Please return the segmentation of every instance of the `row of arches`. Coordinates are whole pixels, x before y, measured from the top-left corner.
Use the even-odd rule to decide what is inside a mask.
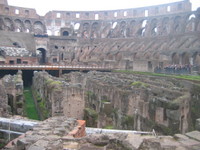
[[[130,19],[114,21],[95,21],[89,22],[91,21],[78,22],[72,23],[71,27],[74,32],[74,35],[77,35],[78,37],[87,38],[123,38],[139,36],[143,37],[144,36],[153,36],[173,34],[185,33],[189,32],[200,31],[200,19],[195,14],[191,14],[187,13],[188,14],[168,17],[169,16],[154,18],[150,18]]]
[[[176,64],[187,65],[200,66],[200,52],[195,52],[191,54],[187,52],[185,52],[180,54],[176,53],[173,53],[172,56],[172,64]]]
[[[3,18],[0,18],[0,30],[8,31],[21,32],[31,33],[38,34],[42,35],[42,34],[46,33],[46,28],[43,22],[42,24],[42,21],[37,21],[25,20],[15,19],[11,19],[7,17]]]

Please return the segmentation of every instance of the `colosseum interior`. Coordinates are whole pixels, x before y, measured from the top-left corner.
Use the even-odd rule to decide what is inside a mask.
[[[200,7],[192,12],[192,3],[188,0],[147,7],[101,11],[49,11],[43,16],[38,15],[35,9],[12,6],[8,4],[7,0],[0,0],[0,133],[0,148],[7,150],[137,150],[196,150],[200,149],[200,40]]]

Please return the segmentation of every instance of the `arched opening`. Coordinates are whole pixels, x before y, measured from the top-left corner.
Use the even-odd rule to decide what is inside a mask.
[[[190,63],[189,57],[190,59],[188,52],[187,54],[186,52],[182,54],[182,65],[189,65]]]
[[[124,15],[126,18],[127,15],[127,11],[124,11]]]
[[[38,53],[37,57],[38,55],[38,62],[41,64],[45,64],[46,62],[46,50],[43,48],[38,48],[37,51],[38,51],[37,55]]]
[[[179,64],[179,55],[177,53],[173,53],[172,56],[172,64]]]
[[[64,55],[65,54],[61,53],[60,58],[60,60],[64,60]]]
[[[142,23],[142,28],[145,28],[147,24],[147,20],[143,20]]]
[[[114,17],[116,18],[118,14],[116,13],[118,12],[114,12]]]
[[[157,35],[158,30],[157,25],[157,19],[153,19],[151,22],[151,35],[153,36]]]
[[[21,20],[17,19],[14,21],[15,29],[15,31],[18,32],[22,32],[23,30],[23,26],[24,26]]]
[[[156,36],[158,32],[158,28],[156,27],[154,27],[151,32],[151,35],[155,36],[155,34]]]
[[[8,31],[14,31],[14,27],[13,22],[10,18],[6,18],[4,19],[5,25],[5,30]]]
[[[169,22],[169,18],[167,17],[165,17],[162,22],[162,33],[160,34],[164,35],[168,34],[170,30]]]
[[[193,56],[193,65],[196,66],[200,66],[200,53],[199,52],[195,52]]]
[[[95,14],[95,20],[99,20],[99,14]]]
[[[14,116],[15,111],[14,106],[14,96],[10,94],[7,94],[8,98],[8,105],[9,105],[11,109],[11,112]]]
[[[139,36],[145,36],[145,33],[146,29],[144,28],[140,29],[139,29],[137,33]]]
[[[32,28],[32,26],[30,20],[26,20],[24,23],[24,27],[26,32],[29,33],[31,32]]]
[[[181,17],[180,16],[176,16],[174,20],[174,30],[177,34],[178,33],[181,31]]]
[[[19,28],[18,28],[14,31],[17,32],[21,32]]]
[[[90,24],[89,23],[85,23],[83,24],[83,28],[82,37],[85,38],[89,38],[89,34]]]
[[[130,35],[128,36],[134,36],[135,32],[136,21],[134,20],[133,19],[130,23],[129,30],[128,34]]]
[[[96,109],[96,105],[94,103],[92,106],[95,111]]]
[[[63,36],[69,36],[69,32],[68,31],[64,31],[63,34]]]
[[[112,26],[112,29],[115,29],[117,25],[117,22],[114,22]]]
[[[141,27],[140,28],[137,32],[138,35],[141,36],[145,36],[146,27],[147,23],[147,20],[143,20],[139,23],[141,23]]]
[[[195,14],[191,14],[188,18],[188,20],[191,20],[196,18]]]
[[[44,32],[44,26],[42,22],[38,21],[37,20],[34,24],[33,29],[34,27],[34,33],[37,35],[42,35]]]
[[[74,26],[74,30],[79,30],[80,26],[80,23],[76,23]]]

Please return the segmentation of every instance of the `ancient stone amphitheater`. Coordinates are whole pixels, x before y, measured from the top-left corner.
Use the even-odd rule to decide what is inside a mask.
[[[62,149],[67,150],[148,150],[152,149],[161,150],[200,150],[200,81],[198,76],[200,72],[200,8],[194,11],[191,10],[191,4],[189,0],[155,6],[127,9],[99,11],[50,11],[44,16],[39,16],[34,9],[12,6],[8,5],[7,0],[0,0],[0,117],[7,117],[0,120],[0,144],[2,139],[7,139],[7,146],[3,149],[24,150]],[[7,119],[14,115],[27,116],[24,110],[26,106],[25,86],[31,86],[32,97],[40,120],[45,121],[31,121],[23,118],[17,119]],[[169,73],[174,75],[156,74],[152,73]],[[192,76],[192,79],[186,77],[181,74]],[[54,70],[59,72],[54,74]]]

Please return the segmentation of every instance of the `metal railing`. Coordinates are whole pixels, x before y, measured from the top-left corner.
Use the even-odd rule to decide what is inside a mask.
[[[13,69],[24,70],[29,69],[34,70],[34,69],[38,70],[36,69],[43,70],[60,70],[58,69],[67,70],[111,70],[111,67],[94,66],[90,66],[76,65],[0,65],[0,69],[2,70],[4,69],[8,69],[15,70]]]

